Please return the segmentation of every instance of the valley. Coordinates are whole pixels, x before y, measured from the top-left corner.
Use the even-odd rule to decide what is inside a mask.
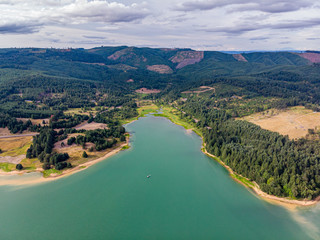
[[[211,51],[196,51],[189,49],[160,49],[127,47],[102,47],[90,49],[71,49],[64,51],[57,49],[2,49],[0,56],[1,125],[3,137],[11,133],[21,137],[15,139],[17,148],[8,148],[1,146],[1,170],[7,172],[15,170],[19,162],[23,168],[22,172],[41,171],[46,177],[58,175],[105,155],[109,152],[123,147],[128,137],[122,124],[130,122],[158,109],[163,110],[155,116],[164,116],[181,125],[193,130],[204,139],[205,149],[211,154],[218,157],[236,173],[259,185],[262,191],[275,196],[301,200],[313,200],[320,194],[320,173],[318,167],[319,139],[317,131],[317,121],[320,99],[318,94],[320,69],[317,64],[316,52],[301,54],[286,52],[257,52],[235,55]],[[27,141],[24,146],[19,146],[19,141]],[[290,159],[284,152],[291,152]],[[262,130],[254,124],[259,125],[266,130]]]

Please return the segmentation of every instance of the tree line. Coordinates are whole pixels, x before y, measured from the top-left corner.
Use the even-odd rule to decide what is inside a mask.
[[[202,130],[207,151],[212,154],[219,157],[236,172],[253,181],[257,182],[263,191],[267,193],[282,197],[300,198],[313,199],[320,195],[320,146],[318,142],[304,139],[296,141],[290,140],[287,136],[283,136],[277,133],[262,129],[256,125],[245,121],[235,120],[223,110],[213,109],[198,101],[194,101],[191,99],[177,107],[183,112],[180,117],[190,119],[196,118],[199,120],[196,124]]]

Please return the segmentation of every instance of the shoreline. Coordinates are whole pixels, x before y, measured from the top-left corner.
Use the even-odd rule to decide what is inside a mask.
[[[318,203],[319,203],[320,199],[320,196],[313,200],[298,200],[290,199],[282,197],[278,197],[273,195],[268,194],[262,191],[259,186],[256,182],[253,182],[246,178],[234,172],[231,168],[218,158],[215,156],[207,152],[203,138],[204,137],[195,131],[196,127],[188,128],[176,122],[171,118],[169,117],[164,114],[160,117],[165,117],[176,125],[184,127],[187,132],[188,133],[193,132],[198,135],[202,139],[203,145],[201,149],[203,153],[216,161],[221,165],[228,171],[231,178],[242,185],[251,190],[250,192],[254,194],[257,197],[267,202],[285,207],[288,209],[293,210],[297,208],[298,207],[309,207],[313,206]],[[242,177],[252,184],[252,186],[250,186],[241,181],[233,176],[233,175]]]
[[[103,156],[81,164],[72,168],[68,169],[57,175],[52,175],[48,177],[44,177],[42,176],[27,180],[25,179],[17,179],[0,181],[0,186],[10,185],[14,185],[18,186],[25,185],[35,184],[47,182],[57,180],[61,178],[69,176],[84,170],[100,162],[105,160],[121,151],[124,146],[129,145],[129,141],[127,140],[126,142],[121,144],[116,148],[108,152],[104,155]],[[42,173],[42,170],[43,169],[39,168],[34,171],[27,171],[29,170],[22,171],[0,172],[0,177],[3,176],[15,176],[22,175],[30,173]]]
[[[84,170],[116,154],[122,150],[124,146],[129,146],[130,135],[126,138],[126,142],[121,144],[116,148],[111,150],[101,157],[97,158],[81,164],[69,169],[64,170],[61,174],[52,174],[48,177],[43,177],[43,173],[42,173],[43,169],[42,168],[38,168],[34,170],[24,170],[20,171],[16,170],[8,172],[6,172],[0,169],[0,177],[13,176],[21,176],[27,174],[32,174],[37,173],[42,174],[41,176],[26,180],[27,179],[20,179],[4,180],[0,181],[0,186],[6,186],[10,185],[13,186],[17,186],[37,184],[43,183],[63,178]],[[127,125],[138,120],[142,116],[139,116],[122,125]]]
[[[205,144],[202,136],[197,133],[194,128],[188,128],[176,122],[168,116],[163,115],[162,117],[166,118],[176,125],[184,127],[189,135],[192,131],[196,134],[201,137],[203,144],[201,150],[204,154],[213,159],[221,165],[229,172],[229,176],[235,181],[239,183],[252,191],[249,191],[261,199],[270,203],[282,206],[292,210],[298,207],[308,207],[312,206],[316,204],[320,201],[320,196],[313,200],[297,200],[274,196],[266,193],[262,191],[257,183],[253,182],[246,178],[236,173],[227,165],[217,157],[209,153],[205,148]],[[73,168],[65,170],[60,174],[53,174],[48,177],[41,177],[27,181],[24,179],[5,180],[0,182],[0,186],[9,185],[27,185],[31,184],[42,183],[59,179],[76,173],[86,169],[89,167],[94,165],[99,162],[103,161],[121,151],[124,146],[129,146],[129,138],[128,136],[126,142],[121,144],[116,148],[107,153],[101,157],[92,160],[81,164]],[[23,171],[14,171],[8,172],[0,171],[0,176],[12,176],[23,175],[27,173],[41,173],[43,169],[39,168],[34,171],[25,170]],[[235,177],[235,176],[239,176],[252,184],[250,186]],[[124,125],[127,125],[139,119],[133,119],[133,120]]]
[[[318,197],[314,200],[298,200],[290,199],[282,197],[278,197],[273,195],[268,194],[262,191],[257,183],[253,182],[246,178],[236,173],[227,165],[215,156],[207,152],[207,151],[204,146],[201,150],[204,154],[212,158],[225,168],[229,173],[230,177],[234,180],[247,188],[252,190],[251,192],[256,196],[270,203],[282,206],[290,209],[294,209],[298,207],[307,207],[312,206],[316,204],[320,201],[320,196]],[[232,175],[236,175],[240,176],[244,178],[253,184],[253,186],[249,186],[232,176]]]

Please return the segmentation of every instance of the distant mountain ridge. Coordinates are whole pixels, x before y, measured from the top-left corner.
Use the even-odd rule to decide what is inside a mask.
[[[220,62],[225,62],[244,61],[250,63],[261,63],[267,65],[306,65],[320,62],[320,53],[315,51],[309,51],[305,52],[301,51],[279,51],[263,52],[241,51],[226,52],[210,51],[198,51],[190,49],[167,49],[124,47],[102,47],[89,50],[88,51],[96,53],[116,62],[136,66],[143,67],[155,65],[165,65],[173,69],[180,69],[189,65],[200,63],[202,61],[210,59]],[[305,54],[312,54],[319,56],[319,61],[317,57],[311,58]],[[234,58],[229,58],[231,53]]]
[[[197,51],[190,49],[147,48],[129,47],[123,45],[118,47],[100,47],[89,49],[57,49],[25,48],[0,49],[0,67],[9,67],[13,65],[17,65],[22,66],[31,65],[36,62],[51,60],[68,61],[91,64],[110,66],[122,64],[126,64],[122,71],[126,71],[129,69],[138,68],[156,72],[163,74],[171,74],[188,66],[196,64],[200,66],[205,65],[207,66],[209,62],[213,65],[218,62],[221,63],[227,63],[242,62],[262,64],[267,66],[280,65],[302,66],[320,62],[320,51],[297,51],[279,52],[280,51],[271,52],[232,51],[223,52],[213,51]],[[121,67],[112,67],[115,69],[121,70]]]
[[[67,78],[79,81],[95,81],[106,84],[113,88],[131,90],[138,89],[142,87],[162,89],[166,88],[169,84],[204,80],[225,77],[245,77],[260,76],[273,75],[279,72],[285,72],[290,76],[295,75],[299,80],[305,71],[309,71],[311,78],[317,81],[320,58],[320,52],[316,51],[294,52],[238,52],[198,51],[187,48],[145,48],[122,46],[115,47],[97,47],[90,49],[76,48],[65,49],[43,48],[14,48],[0,49],[0,69],[4,77],[0,76],[0,83],[14,79],[19,79],[22,74],[26,80],[31,80],[27,76],[49,76],[59,78],[63,81]]]

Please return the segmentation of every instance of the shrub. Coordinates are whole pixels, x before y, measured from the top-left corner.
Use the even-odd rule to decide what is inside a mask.
[[[16,169],[18,170],[22,170],[23,168],[22,163],[21,165],[20,163],[16,165]]]

